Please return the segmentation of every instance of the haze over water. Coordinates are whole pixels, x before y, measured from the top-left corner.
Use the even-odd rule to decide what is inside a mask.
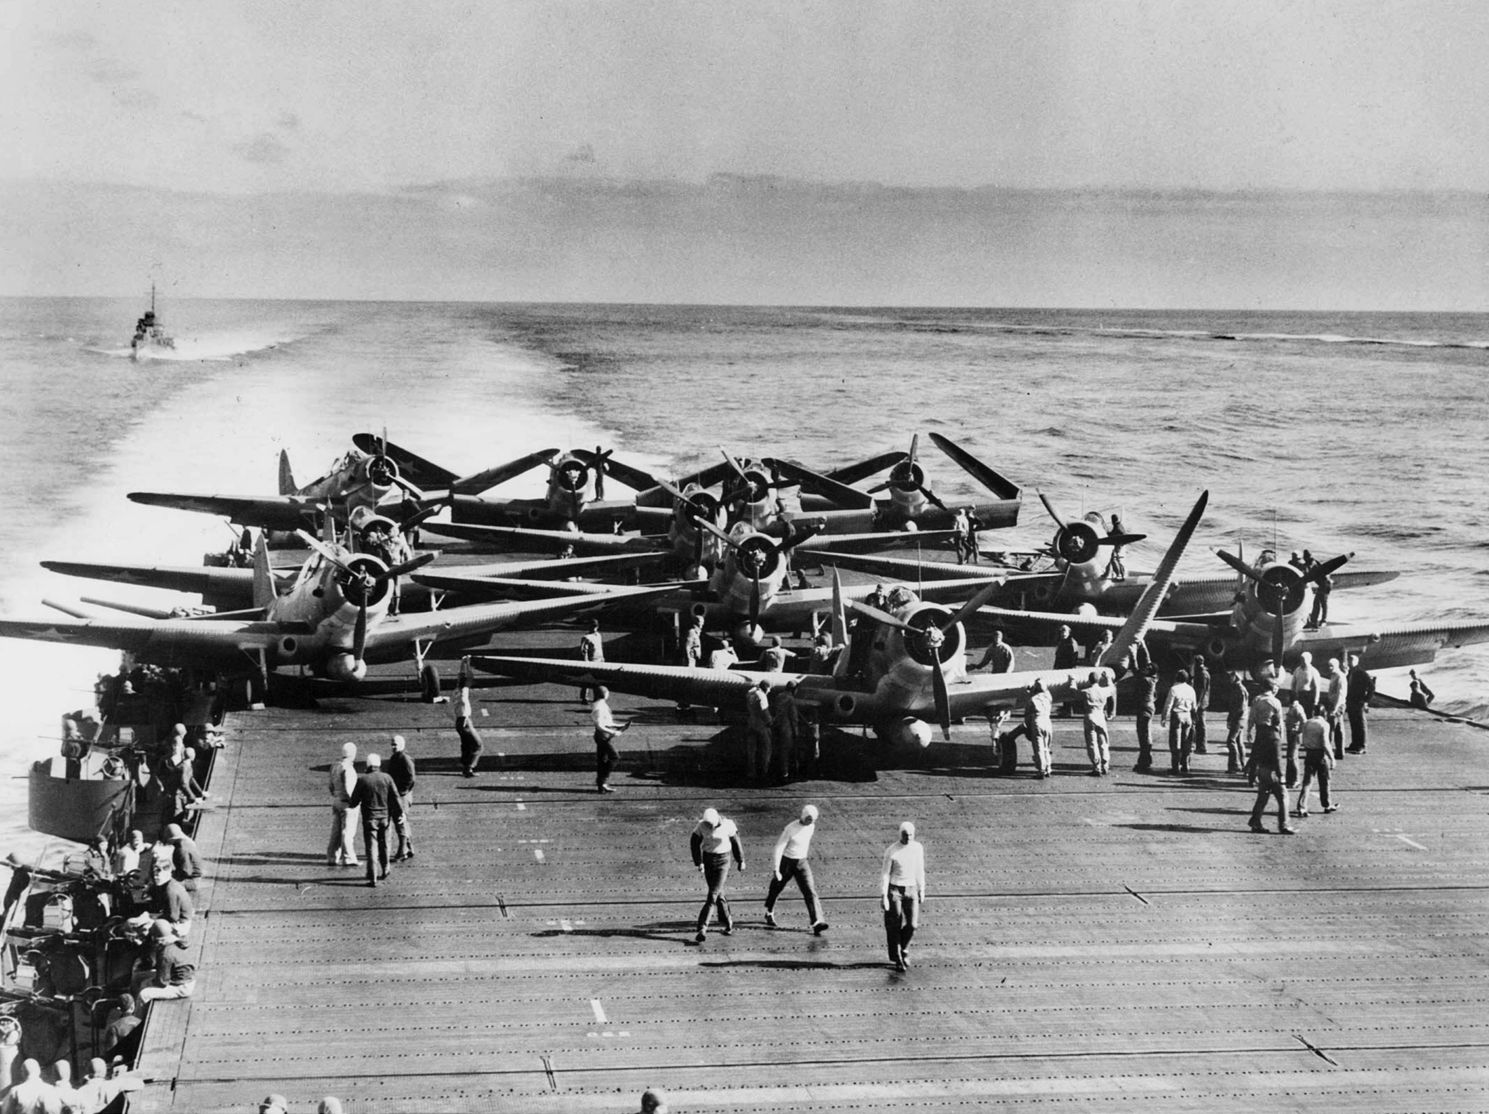
[[[1129,552],[1129,568],[1150,569],[1200,489],[1211,490],[1209,509],[1181,569],[1200,576],[1221,571],[1213,548],[1310,548],[1317,557],[1355,550],[1353,567],[1401,569],[1394,584],[1332,596],[1331,617],[1385,623],[1489,616],[1489,390],[1489,315],[1047,310],[762,308],[431,303],[167,301],[159,309],[179,348],[175,358],[132,364],[126,354],[139,303],[104,299],[0,299],[6,405],[0,412],[0,614],[47,617],[41,598],[185,599],[53,576],[36,566],[44,558],[195,565],[231,538],[219,519],[128,503],[131,490],[273,494],[282,447],[302,484],[325,472],[358,431],[386,428],[390,439],[462,474],[544,447],[613,447],[619,457],[674,476],[717,460],[720,444],[741,455],[783,455],[821,469],[908,444],[913,432],[941,431],[1025,488],[1021,525],[1004,533],[1009,548],[1046,543],[1052,527],[1034,491],[1043,490],[1064,514],[1119,508],[1128,527],[1152,536]],[[117,664],[115,653],[7,640],[0,643],[0,838],[27,847],[24,771],[29,759],[55,753],[59,714],[88,701],[94,675]],[[1443,708],[1481,715],[1489,708],[1489,647],[1448,652],[1426,672]],[[948,501],[975,497],[973,482],[922,437],[931,488]],[[532,495],[541,484],[536,474],[496,491]],[[1381,689],[1399,695],[1405,683],[1387,671]]]

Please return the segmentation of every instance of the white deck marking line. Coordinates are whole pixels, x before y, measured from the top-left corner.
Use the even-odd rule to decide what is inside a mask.
[[[533,851],[536,861],[540,863],[545,861],[545,854],[543,850],[539,848],[534,848]]]
[[[519,811],[526,811],[526,806],[523,802],[519,801],[516,804],[516,809]]]
[[[1417,842],[1402,834],[1398,834],[1396,838],[1414,848],[1424,851],[1429,850],[1425,846]]]
[[[590,1003],[593,1011],[596,1022],[601,1026],[609,1024],[602,1005],[598,999],[591,999]]]

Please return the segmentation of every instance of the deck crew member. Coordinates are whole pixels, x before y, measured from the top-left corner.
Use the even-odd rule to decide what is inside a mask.
[[[1193,741],[1193,712],[1196,702],[1196,694],[1190,683],[1187,670],[1180,669],[1176,675],[1175,682],[1170,688],[1164,703],[1163,718],[1169,729],[1169,745],[1171,761],[1171,773],[1189,774],[1189,762]]]
[[[1316,709],[1322,686],[1322,678],[1318,671],[1312,664],[1312,654],[1308,651],[1302,651],[1299,664],[1292,673],[1291,689],[1295,700],[1301,701],[1305,717],[1311,717]]]
[[[171,855],[173,875],[190,894],[195,898],[197,894],[197,880],[203,873],[201,857],[194,840],[185,834],[179,825],[172,823],[166,827],[166,839],[173,846]]]
[[[909,966],[908,947],[918,927],[919,912],[925,898],[926,880],[923,846],[915,839],[915,825],[907,820],[900,826],[899,839],[887,848],[883,857],[880,886],[889,961],[902,972]]]
[[[1342,760],[1344,755],[1344,730],[1346,689],[1347,681],[1338,658],[1330,658],[1327,665],[1327,672],[1320,710],[1328,723],[1330,742],[1335,758]]]
[[[814,934],[819,935],[829,928],[821,913],[820,903],[808,857],[812,840],[817,830],[819,811],[815,806],[808,804],[803,807],[797,819],[785,825],[772,851],[772,876],[765,901],[765,921],[771,927],[776,927],[774,907],[786,884],[794,878],[803,897]]]
[[[992,632],[992,641],[982,657],[974,668],[980,670],[991,666],[991,672],[998,674],[1013,672],[1014,656],[1011,648],[1004,640],[1004,634],[1001,628],[995,628]]]
[[[483,748],[482,740],[473,723],[470,690],[471,677],[468,657],[462,660],[458,682],[454,724],[461,746],[460,760],[463,778],[475,778],[478,773],[479,758]]]
[[[404,861],[414,856],[411,829],[411,818],[412,796],[417,778],[415,761],[407,751],[405,738],[401,735],[394,735],[391,740],[392,752],[388,761],[386,771],[393,782],[399,799],[400,811],[394,823],[398,839],[398,848],[393,861]]]
[[[746,693],[747,722],[746,727],[746,755],[747,777],[753,781],[763,781],[768,774],[771,760],[772,741],[771,732],[772,719],[769,709],[770,682],[763,679]]]
[[[1410,684],[1409,702],[1411,707],[1421,710],[1428,710],[1431,703],[1435,698],[1435,694],[1418,675],[1415,669],[1409,670]]]
[[[1042,680],[1037,677],[1028,689],[1024,715],[1025,732],[1030,739],[1037,776],[1041,778],[1048,778],[1052,772],[1053,700]]]
[[[332,827],[327,849],[327,865],[357,866],[358,862],[354,848],[353,824],[355,820],[350,802],[356,779],[355,761],[357,749],[355,744],[349,742],[342,745],[342,757],[331,769],[329,777],[329,791],[332,801]]]
[[[1226,712],[1227,734],[1228,773],[1241,773],[1246,765],[1245,731],[1248,705],[1248,694],[1240,672],[1236,670],[1223,672],[1220,687],[1221,708]]]
[[[1298,783],[1298,756],[1301,744],[1302,726],[1310,716],[1304,712],[1302,703],[1289,695],[1289,699],[1285,705],[1283,720],[1284,735],[1286,740],[1285,761],[1284,765],[1287,788],[1295,788]]]
[[[773,688],[768,695],[768,709],[777,778],[783,783],[789,780],[797,771],[796,743],[800,728],[800,712],[795,696],[797,684],[794,680]]]
[[[737,827],[732,820],[722,817],[715,808],[706,809],[690,837],[690,850],[693,863],[704,876],[708,889],[707,895],[698,915],[695,942],[704,943],[708,927],[716,907],[723,935],[732,935],[733,927],[728,902],[723,893],[729,872],[731,855],[739,870],[744,872],[746,865]]]
[[[152,924],[151,937],[155,945],[154,973],[147,975],[145,984],[139,989],[137,997],[142,1011],[153,1000],[183,998],[192,996],[195,984],[195,967],[189,960],[186,949],[170,923],[161,918]]]
[[[1293,816],[1308,817],[1308,801],[1311,781],[1316,778],[1318,782],[1320,802],[1325,813],[1335,812],[1338,806],[1332,800],[1330,788],[1332,771],[1335,764],[1331,741],[1331,726],[1323,715],[1315,715],[1306,721],[1302,730],[1302,747],[1304,766],[1301,786]]]
[[[387,880],[389,874],[388,839],[389,820],[401,814],[401,804],[393,780],[382,770],[380,755],[371,752],[366,759],[367,770],[359,777],[353,790],[350,803],[361,810],[361,818],[368,885],[375,888],[379,880]]]
[[[1079,688],[1082,700],[1084,738],[1093,776],[1105,776],[1109,771],[1109,734],[1107,724],[1108,713],[1115,714],[1116,694],[1114,688],[1106,684],[1102,672],[1092,671],[1089,676],[1086,684]]]
[[[1148,773],[1152,767],[1151,722],[1157,711],[1156,697],[1158,670],[1155,664],[1149,662],[1136,672],[1137,706],[1135,717],[1135,727],[1139,750],[1134,772]]]
[[[1262,816],[1269,800],[1276,800],[1278,816],[1278,830],[1280,834],[1293,834],[1294,830],[1287,824],[1287,810],[1277,733],[1270,730],[1258,730],[1252,749],[1251,760],[1256,779],[1257,791],[1249,823],[1250,831],[1263,834]]]
[[[1247,732],[1249,757],[1244,767],[1250,784],[1256,784],[1255,759],[1256,748],[1259,742],[1274,749],[1280,747],[1283,724],[1283,710],[1278,694],[1278,683],[1275,677],[1267,676],[1262,690],[1252,702],[1248,718]]]
[[[1352,653],[1348,655],[1349,668],[1346,689],[1346,708],[1350,729],[1350,743],[1348,750],[1353,753],[1365,753],[1368,740],[1368,714],[1371,700],[1375,692],[1375,679],[1360,664],[1359,654]]]
[[[591,620],[588,631],[581,637],[578,647],[580,660],[593,663],[600,663],[604,661],[603,643],[600,633],[600,625],[598,620]],[[589,694],[591,690],[590,684],[582,684],[579,690],[578,698],[580,702],[586,703],[590,702]]]
[[[1193,715],[1194,733],[1194,754],[1207,754],[1207,734],[1205,716],[1209,704],[1211,685],[1211,677],[1205,657],[1201,654],[1195,654],[1193,661],[1193,671],[1191,684],[1195,692],[1196,701]]]
[[[596,748],[596,781],[597,793],[611,793],[615,791],[609,784],[610,776],[618,762],[619,756],[612,740],[631,726],[629,722],[623,725],[617,723],[608,704],[608,690],[603,684],[594,688],[595,698],[591,705],[590,712],[594,730],[593,737]]]

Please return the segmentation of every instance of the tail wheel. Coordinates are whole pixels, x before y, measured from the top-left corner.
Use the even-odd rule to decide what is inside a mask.
[[[432,663],[426,663],[420,671],[421,699],[426,703],[434,703],[440,695],[441,689],[441,679],[436,666]]]

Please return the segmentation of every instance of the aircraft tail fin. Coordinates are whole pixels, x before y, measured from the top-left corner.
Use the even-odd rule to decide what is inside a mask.
[[[831,637],[835,645],[847,646],[848,637],[846,611],[839,574],[835,566],[832,571],[832,602]]]
[[[1105,652],[1097,665],[1115,667],[1124,660],[1133,647],[1143,636],[1156,615],[1173,579],[1176,568],[1205,510],[1208,499],[1208,490],[1200,496],[1166,552],[1151,581],[1112,644]]]
[[[295,495],[299,490],[294,479],[287,452],[282,448],[279,460],[279,495]]]
[[[277,588],[270,562],[265,531],[260,531],[256,536],[254,550],[253,605],[257,608],[267,608],[277,597]]]

